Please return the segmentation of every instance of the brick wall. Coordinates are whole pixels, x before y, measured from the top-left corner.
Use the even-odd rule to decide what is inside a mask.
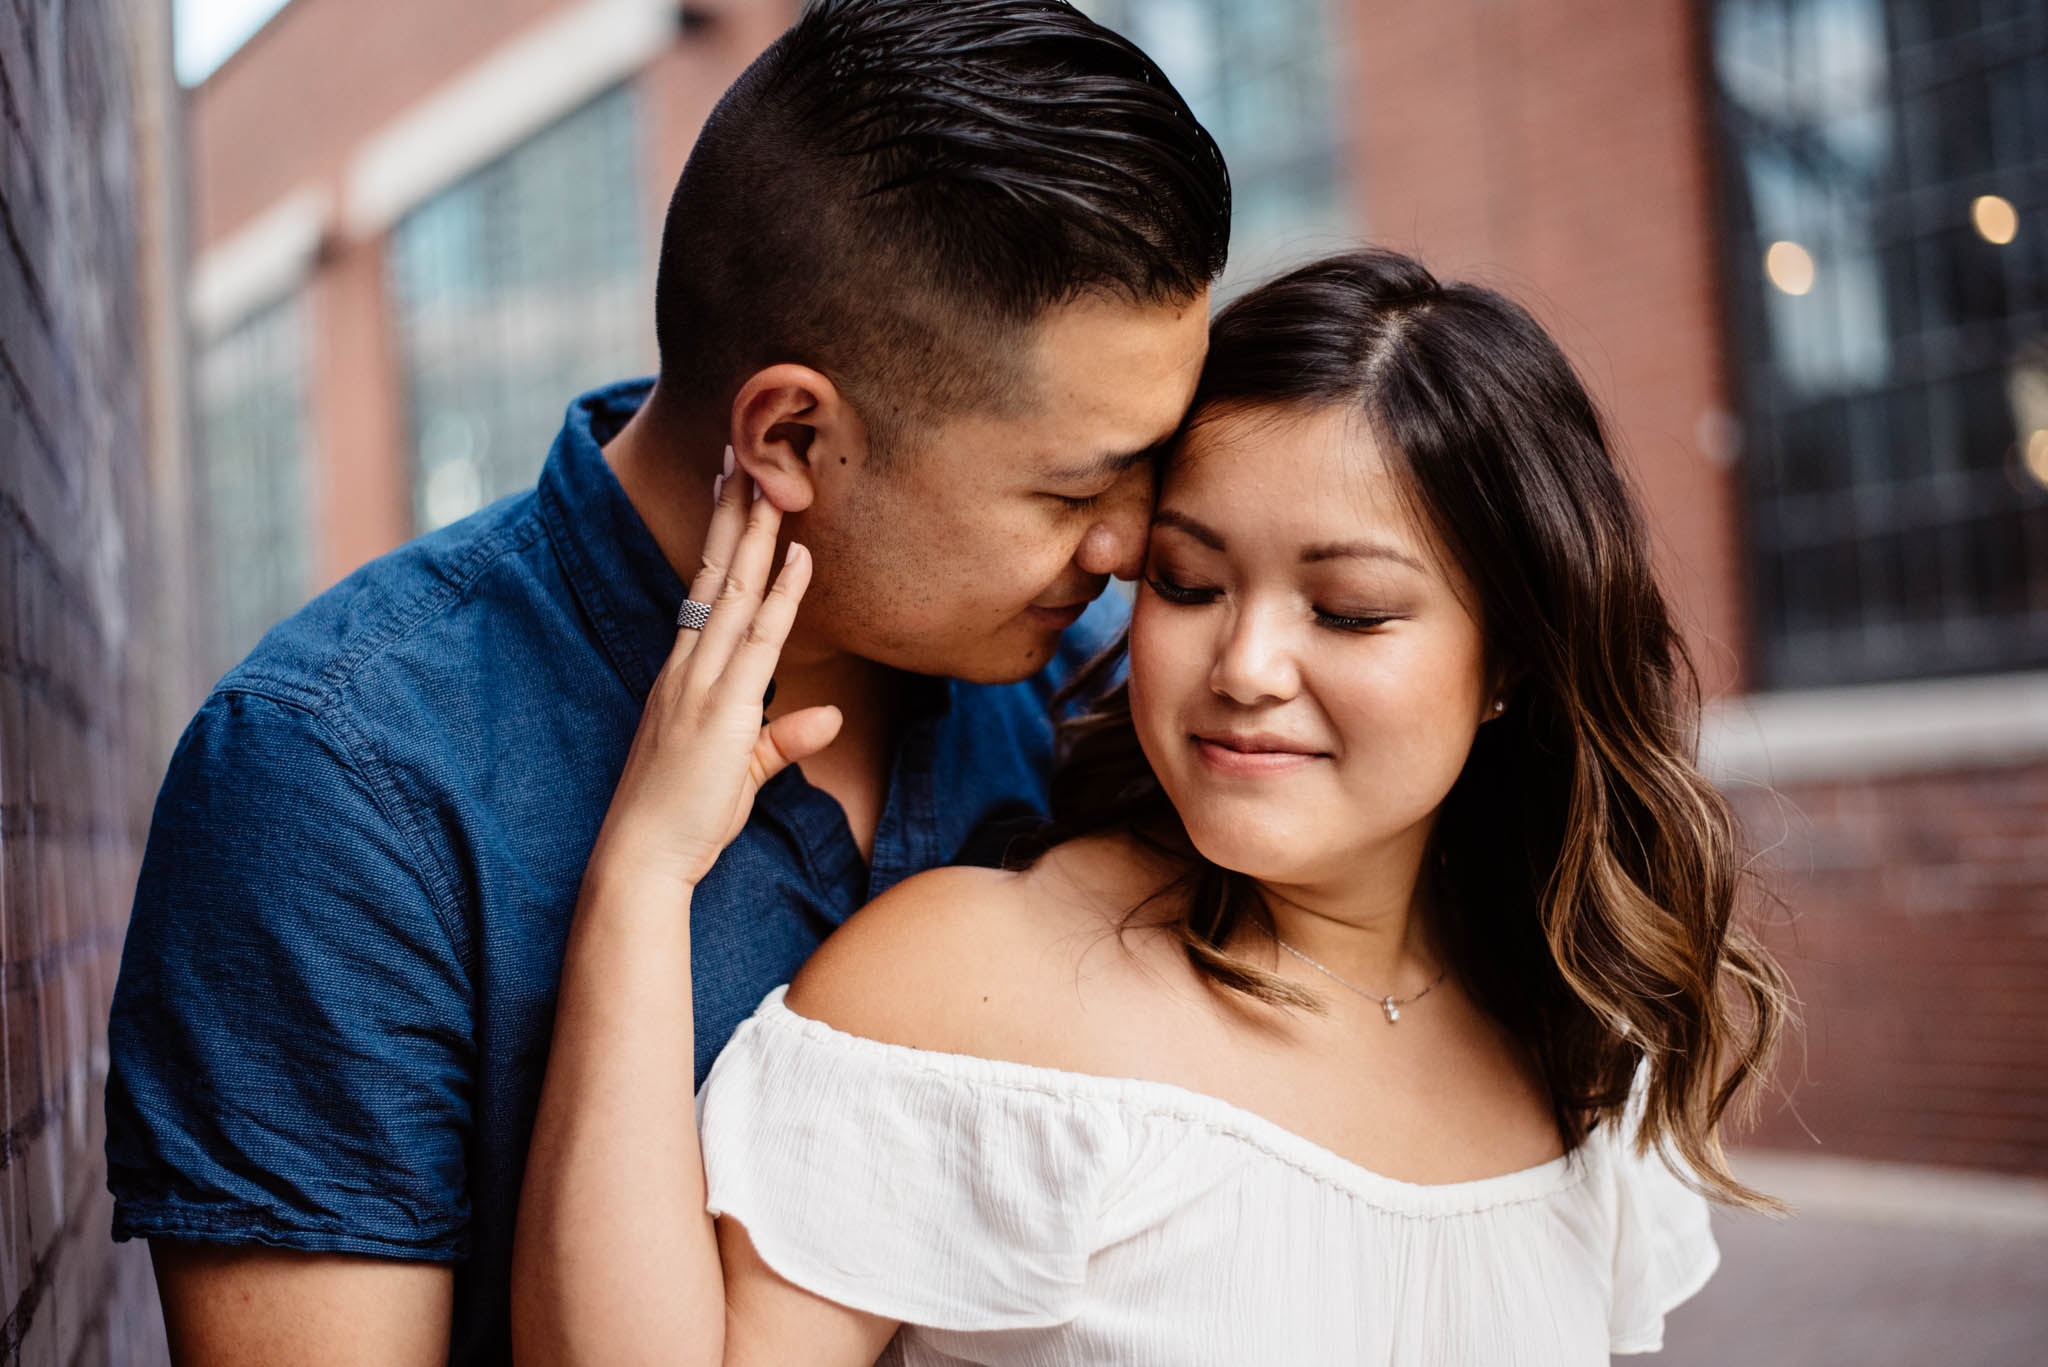
[[[176,512],[168,463],[181,451],[182,409],[170,289],[176,277],[168,4],[83,0],[57,5],[0,0],[0,416],[0,1038],[0,1363],[48,1367],[161,1361],[165,1355],[145,1250],[111,1244],[102,1144],[105,1019],[153,783],[163,761],[162,719],[191,700],[161,698],[188,682],[174,650],[181,599],[157,572],[155,518]]]
[[[1372,239],[1419,255],[1442,276],[1488,283],[1522,301],[1557,336],[1611,419],[1614,436],[1649,508],[1660,575],[1683,620],[1709,693],[1741,687],[1744,625],[1723,346],[1699,9],[1691,0],[1350,0],[1351,48],[1361,55],[1352,90],[1361,214]]]
[[[1793,1041],[1780,1073],[1792,1105],[1771,1104],[1755,1144],[1891,1160],[2048,1174],[2048,762],[2020,767],[1788,786],[1775,796],[1753,789],[1736,795],[1753,839],[1769,848],[1765,869],[1786,906],[1770,937],[1803,997],[1804,1039]]]

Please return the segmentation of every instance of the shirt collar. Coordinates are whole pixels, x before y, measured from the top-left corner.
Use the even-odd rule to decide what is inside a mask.
[[[619,675],[637,700],[644,701],[658,672],[674,645],[676,611],[687,591],[604,458],[602,446],[618,433],[652,390],[651,378],[616,383],[579,396],[570,406],[540,479],[539,499],[545,521],[571,586]]]

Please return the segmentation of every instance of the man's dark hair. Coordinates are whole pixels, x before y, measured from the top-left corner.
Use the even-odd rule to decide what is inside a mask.
[[[1221,153],[1160,69],[1139,48],[1057,0],[818,0],[728,89],[700,134],[668,208],[657,283],[656,316],[663,390],[692,405],[726,403],[746,376],[780,361],[811,365],[833,379],[861,412],[879,455],[901,444],[912,421],[951,412],[998,409],[1017,400],[1025,378],[1016,354],[1027,329],[1046,309],[1101,290],[1141,303],[1189,301],[1224,268],[1231,192]]]

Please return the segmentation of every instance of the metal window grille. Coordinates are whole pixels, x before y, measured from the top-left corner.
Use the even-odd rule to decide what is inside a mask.
[[[1745,442],[1744,468],[1761,681],[1768,686],[1804,686],[2029,667],[2048,662],[2048,11],[2035,0],[1717,0],[1710,11]]]
[[[635,102],[629,87],[619,87],[577,110],[411,211],[392,229],[387,267],[405,374],[415,475],[415,518],[420,530],[432,530],[534,483],[572,396],[604,382],[653,370],[651,265],[642,238]]]
[[[307,487],[311,437],[306,388],[307,324],[301,297],[295,294],[246,319],[203,347],[197,366],[201,526],[213,607],[214,664],[222,668],[245,655],[271,625],[303,604],[310,587],[310,507]]]
[[[1347,113],[1339,107],[1337,74],[1343,60],[1329,0],[1080,0],[1079,9],[1130,38],[1158,62],[1221,147],[1233,176],[1234,212],[1231,262],[1223,293],[1257,281],[1295,259],[1342,245],[1353,226],[1344,168]]]

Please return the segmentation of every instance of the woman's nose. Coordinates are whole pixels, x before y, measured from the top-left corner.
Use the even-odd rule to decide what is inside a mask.
[[[1289,700],[1299,689],[1299,673],[1284,627],[1267,616],[1244,608],[1230,612],[1228,624],[1218,641],[1209,680],[1213,692],[1243,706]]]

